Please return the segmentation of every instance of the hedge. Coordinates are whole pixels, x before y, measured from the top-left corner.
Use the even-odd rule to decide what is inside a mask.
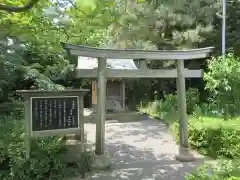
[[[189,123],[189,142],[191,147],[197,149],[204,154],[214,158],[220,157],[233,158],[240,158],[240,119],[233,119],[226,122],[223,118],[211,117],[201,116],[199,117],[192,117]],[[179,125],[176,121],[171,127],[175,133],[176,137],[179,137],[178,129]]]

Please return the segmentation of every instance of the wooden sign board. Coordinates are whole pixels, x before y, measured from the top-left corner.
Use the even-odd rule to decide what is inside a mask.
[[[56,135],[79,134],[81,138],[84,138],[84,117],[83,112],[84,108],[83,103],[83,98],[88,90],[82,89],[76,90],[53,91],[33,90],[20,90],[16,92],[20,93],[24,97],[25,119],[25,126],[27,134],[27,138],[26,143],[29,148],[29,137],[49,136]],[[27,156],[29,156],[29,152],[27,152]]]
[[[30,114],[32,132],[44,131],[53,130],[69,129],[74,128],[80,128],[79,125],[80,125],[78,121],[79,119],[79,97],[77,96],[51,96],[49,97],[31,97],[30,100],[31,116]]]

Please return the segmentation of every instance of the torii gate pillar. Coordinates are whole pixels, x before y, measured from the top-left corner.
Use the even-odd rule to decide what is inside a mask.
[[[184,60],[177,60],[177,75],[178,73],[177,82],[177,86],[178,104],[179,124],[180,145],[179,149],[179,153],[176,157],[177,160],[185,162],[188,161],[192,161],[194,160],[194,156],[193,156],[189,153],[188,140],[188,121],[187,114],[186,95],[185,83],[184,70]]]
[[[99,58],[98,61],[98,76],[97,95],[97,116],[98,120],[96,122],[96,146],[95,151],[96,155],[100,155],[104,154],[104,150],[105,130],[105,123],[106,115],[105,111],[106,107],[106,81],[107,81],[105,76],[106,64],[106,58]]]

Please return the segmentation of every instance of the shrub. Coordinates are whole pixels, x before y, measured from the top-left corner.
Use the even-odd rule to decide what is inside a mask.
[[[240,164],[238,160],[233,160],[235,161],[229,160],[225,160],[221,159],[217,161],[215,165],[203,165],[202,167],[198,168],[196,172],[186,178],[188,180],[229,180],[240,180]]]
[[[193,88],[188,88],[188,90],[186,92],[186,96],[187,110],[188,114],[192,114],[194,111],[196,106],[199,105],[200,101],[199,96],[200,98],[200,94],[198,90],[199,89]]]
[[[25,157],[25,150],[24,137],[25,135],[23,126],[23,122],[22,118],[12,117],[7,117],[8,122],[4,124],[5,130],[5,134],[3,134],[2,139],[4,146],[4,148],[1,154],[2,160],[2,167],[2,171],[4,171],[2,179],[27,179],[25,180],[36,179],[40,180],[48,177],[58,179],[60,179],[64,176],[66,167],[61,160],[62,156],[61,152],[63,149],[60,142],[57,138],[52,137],[41,139],[33,140],[31,144],[31,157],[28,161]],[[6,167],[3,167],[4,163]]]
[[[65,177],[71,176],[78,172],[83,174],[91,168],[85,166],[91,166],[83,162],[81,165],[81,169],[71,168],[65,163],[64,158],[65,149],[62,142],[62,138],[56,137],[37,138],[31,141],[31,156],[28,161],[25,157],[25,148],[24,137],[25,135],[23,125],[23,118],[20,116],[12,116],[8,117],[6,122],[0,129],[5,130],[5,132],[0,134],[0,140],[3,144],[2,149],[0,152],[0,179],[6,180],[10,180],[14,179],[19,180],[30,180],[34,179],[39,180],[52,179],[57,180],[61,180]],[[88,154],[84,153],[82,158],[84,162]]]
[[[190,145],[194,148],[197,149],[206,155],[216,158],[220,156],[231,158],[236,158],[240,157],[240,120],[238,119],[231,120],[231,122],[226,121],[222,118],[199,116],[201,117],[193,117],[189,122],[189,133],[188,131],[189,141]],[[172,125],[172,128],[176,135],[176,137],[179,137],[178,129],[179,125],[177,122]]]
[[[193,88],[189,88],[186,92],[186,98],[187,110],[188,114],[192,114],[196,105],[199,104],[200,100],[199,99],[199,95],[200,95],[197,89]],[[169,95],[165,95],[164,98],[161,108],[161,111],[170,113],[175,112],[178,110],[178,105],[177,94],[167,94]]]
[[[218,57],[214,57],[208,61],[208,72],[204,74],[204,79],[206,83],[206,89],[210,91],[211,95],[211,101],[217,104],[219,110],[223,110],[224,112],[225,118],[231,117],[239,114],[240,100],[240,90],[239,92],[240,86],[240,58],[235,56],[233,53],[229,53],[229,54],[224,57],[226,58]]]
[[[151,102],[149,106],[150,109],[149,110],[151,114],[158,114],[158,116],[161,109],[162,103],[162,101],[161,100],[157,101],[159,100],[154,100],[156,101]]]
[[[177,94],[172,93],[170,94],[164,95],[164,99],[158,100],[153,101],[155,102],[149,102],[146,104],[144,106],[142,102],[139,109],[142,112],[156,116],[161,117],[159,118],[164,119],[169,116],[177,113],[178,109],[178,107]],[[187,112],[190,114],[192,114],[197,104],[199,104],[199,93],[197,89],[193,88],[189,88],[186,93]]]
[[[195,106],[194,110],[193,115],[199,116],[203,116],[204,114],[204,116],[213,117],[223,117],[223,115],[224,115],[222,110],[220,110],[217,108],[217,104],[213,103],[201,103],[200,105],[196,106]]]
[[[163,116],[164,118],[165,116],[165,114],[172,114],[178,110],[178,106],[177,95],[175,94],[167,94],[169,95],[164,95],[164,100],[163,98],[161,108],[160,110]]]

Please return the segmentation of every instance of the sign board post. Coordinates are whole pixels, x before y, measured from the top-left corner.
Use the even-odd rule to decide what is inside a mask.
[[[21,93],[24,99],[25,117],[26,140],[25,138],[26,148],[26,157],[29,158],[30,156],[30,143],[31,137],[37,137],[58,135],[75,134],[79,134],[82,140],[84,137],[84,121],[83,108],[84,110],[83,101],[84,94],[89,91],[85,89],[72,90],[57,91],[37,90],[19,90],[16,92]]]

